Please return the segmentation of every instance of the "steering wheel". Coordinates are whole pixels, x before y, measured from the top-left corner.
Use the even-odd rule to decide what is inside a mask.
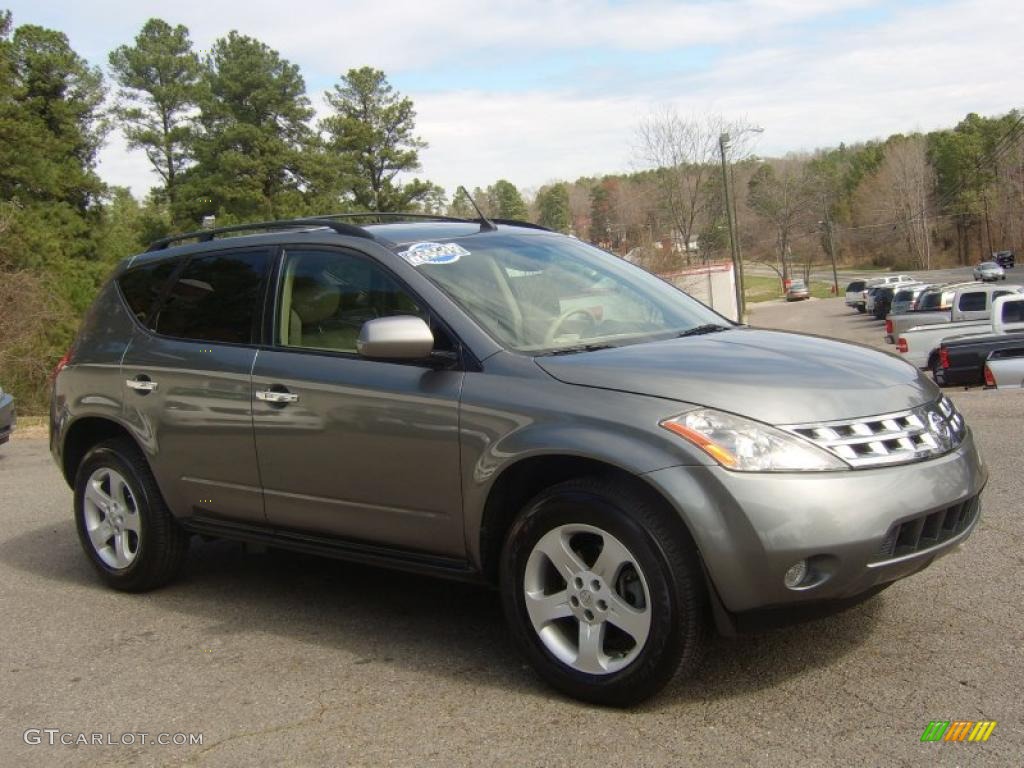
[[[596,325],[596,321],[593,315],[589,311],[580,308],[576,308],[565,311],[551,323],[545,335],[545,344],[551,344],[561,331],[563,325],[571,318],[577,315],[585,316],[589,322],[588,324],[591,328]]]

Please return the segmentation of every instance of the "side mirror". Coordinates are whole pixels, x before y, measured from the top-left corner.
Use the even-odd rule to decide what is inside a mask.
[[[363,324],[357,341],[357,350],[361,356],[372,359],[413,360],[425,359],[430,356],[434,346],[434,337],[427,324],[418,316],[392,316],[369,320]]]

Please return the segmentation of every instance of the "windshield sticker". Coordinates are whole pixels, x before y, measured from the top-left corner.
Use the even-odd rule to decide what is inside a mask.
[[[454,243],[422,242],[411,245],[406,251],[398,252],[400,256],[413,266],[450,264],[458,261],[461,257],[470,255],[469,251]]]

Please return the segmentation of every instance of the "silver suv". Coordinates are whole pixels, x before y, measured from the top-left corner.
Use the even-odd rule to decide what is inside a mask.
[[[192,534],[227,538],[494,585],[500,592],[511,633],[529,662],[557,689],[584,700],[619,705],[635,703],[659,690],[678,669],[691,671],[710,627],[727,634],[848,606],[925,567],[968,537],[979,519],[979,496],[988,477],[968,428],[949,400],[915,369],[887,354],[823,339],[738,326],[657,278],[605,252],[528,224],[474,220],[404,220],[360,226],[334,216],[208,231],[165,240],[119,266],[90,309],[53,385],[50,448],[74,494],[74,513],[83,549],[104,581],[119,590],[142,591],[165,584],[179,570]]]

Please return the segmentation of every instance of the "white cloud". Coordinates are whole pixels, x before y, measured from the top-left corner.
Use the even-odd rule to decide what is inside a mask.
[[[432,145],[422,154],[423,174],[452,191],[458,184],[485,185],[502,176],[521,186],[536,187],[550,180],[630,169],[633,126],[651,109],[668,103],[687,113],[713,111],[761,125],[766,129],[755,150],[762,154],[775,154],[952,125],[968,112],[995,113],[1021,106],[1019,30],[1024,29],[1024,4],[1008,0],[955,0],[931,6],[915,5],[892,11],[889,20],[867,27],[821,27],[813,39],[792,40],[784,25],[862,3],[790,0],[741,0],[735,3],[676,4],[649,2],[613,6],[597,0],[568,0],[501,5],[458,0],[347,6],[317,1],[303,5],[300,24],[293,9],[279,5],[250,8],[240,15],[220,4],[202,6],[195,0],[184,0],[175,9],[175,18],[189,24],[202,42],[234,26],[259,37],[302,66],[311,82],[319,70],[329,79],[348,67],[367,63],[393,70],[428,71],[433,63],[455,56],[472,68],[488,45],[503,51],[522,49],[506,66],[512,68],[547,51],[564,52],[599,42],[615,50],[653,51],[695,42],[750,40],[749,44],[731,46],[708,72],[683,71],[654,78],[622,78],[625,87],[595,95],[590,82],[519,92],[465,90],[454,82],[450,91],[408,92],[418,106],[418,132]],[[112,183],[130,184],[139,195],[155,182],[141,154],[126,156],[122,142],[112,141],[103,156],[102,174]],[[130,12],[139,16],[165,13],[155,3],[140,2]]]

